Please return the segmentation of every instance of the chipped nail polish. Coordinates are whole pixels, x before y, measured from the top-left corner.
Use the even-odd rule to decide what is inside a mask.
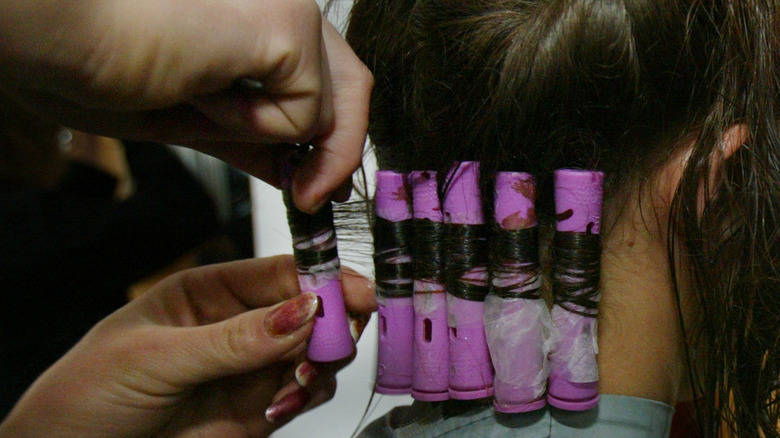
[[[298,329],[310,319],[312,318],[318,307],[318,299],[316,295],[311,293],[304,293],[289,300],[272,311],[265,319],[265,328],[268,333],[273,336],[284,336],[292,333]]]
[[[355,313],[349,313],[350,333],[352,337],[354,343],[357,344],[368,322],[370,315],[359,314]]]
[[[265,417],[269,422],[274,423],[293,416],[301,412],[310,398],[310,396],[307,391],[302,388],[287,395],[279,400],[267,409],[265,413]]]
[[[297,382],[303,387],[307,387],[320,373],[318,368],[310,362],[306,361],[301,363],[295,370],[295,377]]]

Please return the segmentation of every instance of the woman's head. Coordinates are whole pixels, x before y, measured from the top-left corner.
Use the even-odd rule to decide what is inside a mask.
[[[511,0],[371,0],[356,3],[348,38],[375,76],[376,84],[369,131],[382,168],[403,171],[433,169],[444,175],[454,160],[481,160],[486,201],[490,199],[490,176],[500,169],[532,172],[538,180],[537,210],[541,221],[552,221],[552,173],[555,168],[574,167],[605,171],[605,215],[621,218],[620,207],[644,205],[635,199],[644,195],[661,199],[660,222],[670,226],[657,237],[666,240],[673,277],[690,279],[698,315],[707,315],[709,323],[688,327],[690,354],[697,394],[711,410],[701,412],[710,434],[719,423],[707,414],[737,415],[739,429],[750,435],[760,426],[772,431],[779,414],[772,402],[780,373],[780,319],[777,216],[780,211],[780,142],[776,130],[780,67],[780,5],[773,1],[573,0],[533,1]],[[722,401],[734,399],[732,407]]]
[[[544,188],[552,169],[563,167],[600,168],[615,182],[643,174],[670,158],[684,137],[706,136],[708,150],[729,126],[759,115],[752,106],[758,98],[763,111],[775,104],[764,100],[772,91],[754,91],[752,81],[766,81],[766,69],[776,70],[769,42],[754,38],[755,28],[773,29],[772,13],[759,13],[761,5],[733,8],[727,4],[672,1],[629,1],[408,0],[388,3],[370,2],[358,7],[353,21],[370,26],[353,25],[349,38],[378,78],[372,110],[371,138],[376,145],[381,167],[407,171],[424,164],[437,169],[448,168],[455,159],[478,159],[486,169],[522,169],[538,175]],[[749,21],[751,28],[740,26]]]

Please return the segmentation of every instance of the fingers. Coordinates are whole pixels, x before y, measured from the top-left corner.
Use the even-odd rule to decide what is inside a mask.
[[[206,116],[229,132],[235,133],[233,137],[217,138],[212,140],[234,140],[242,132],[244,137],[261,143],[304,142],[326,131],[332,122],[333,114],[331,95],[331,84],[327,58],[321,36],[321,16],[317,9],[315,14],[303,14],[312,18],[308,20],[303,19],[296,25],[302,29],[291,32],[299,38],[280,38],[280,48],[274,49],[270,63],[273,68],[269,71],[246,72],[250,77],[257,76],[256,82],[263,85],[260,90],[254,91],[241,87],[233,87],[211,94],[194,98],[191,103]]]
[[[61,53],[45,76],[18,75],[23,79],[2,87],[18,101],[62,125],[109,137],[183,145],[205,150],[273,184],[277,182],[270,154],[253,151],[275,143],[312,143],[316,146],[304,161],[293,182],[294,200],[300,209],[311,213],[323,205],[359,165],[366,134],[371,75],[345,42],[324,18],[314,0],[271,0],[260,2],[197,2],[185,11],[177,11],[178,3],[147,1],[140,5],[106,1],[87,22],[72,17],[61,25],[76,23],[70,49]],[[262,94],[237,94],[231,84],[244,78],[262,81]],[[118,48],[134,47],[126,56],[116,56]],[[349,192],[345,184],[335,197],[342,200]],[[194,49],[192,41],[200,41]]]
[[[199,99],[196,106],[214,120],[237,132],[247,125],[261,142],[313,143],[314,147],[303,159],[294,176],[292,188],[295,205],[303,211],[313,213],[333,197],[339,200],[347,200],[351,189],[350,177],[361,163],[368,123],[368,109],[373,80],[369,71],[357,57],[346,42],[327,20],[322,20],[321,27],[319,78],[322,87],[319,91],[308,81],[306,86],[281,81],[277,84],[270,82],[268,91],[253,99],[228,99],[224,96]],[[234,145],[212,145],[195,146],[221,158],[274,185],[279,184],[275,169],[256,161],[246,161]],[[261,162],[275,164],[274,159]],[[316,79],[317,74],[310,75]]]
[[[375,291],[375,284],[352,269],[346,266],[342,266],[341,280],[342,284],[342,289],[345,301],[346,309],[350,312],[362,314],[368,314],[375,311],[377,307]]]
[[[312,143],[314,147],[303,159],[294,176],[292,189],[294,202],[300,210],[311,213],[317,210],[333,197],[339,200],[346,200],[351,190],[350,177],[361,163],[368,122],[368,109],[373,80],[371,74],[329,22],[322,20],[322,47],[319,58],[327,65],[321,65],[320,78],[323,82],[320,95],[312,90],[302,92],[292,88],[281,94],[273,94],[273,82],[267,95],[257,97],[253,100],[246,98],[236,103],[234,98],[220,102],[220,98],[201,99],[200,104],[210,103],[219,106],[220,110],[208,109],[199,105],[203,112],[238,132],[242,126],[252,126],[252,133],[262,142]],[[278,185],[275,160],[247,161],[246,154],[237,149],[253,146],[226,144],[195,145],[199,149],[216,156],[274,185]],[[311,118],[311,114],[320,114],[319,119]],[[318,113],[316,107],[316,101],[320,104]],[[311,106],[306,109],[307,101]]]
[[[293,183],[293,197],[298,208],[307,212],[314,212],[330,199],[332,193],[345,182],[361,163],[368,123],[368,111],[370,96],[373,85],[373,78],[369,71],[357,57],[346,42],[326,20],[321,27],[330,65],[330,73],[333,102],[333,124],[327,132],[311,141],[316,146],[305,158],[296,172]]]
[[[153,308],[172,309],[163,313],[158,310],[146,310],[147,318],[153,318],[162,324],[168,324],[172,321],[192,320],[192,325],[202,325],[222,321],[247,310],[271,306],[298,295],[300,291],[295,263],[291,254],[246,260],[206,266],[185,271],[166,280],[155,288],[159,293],[145,296],[146,305]],[[375,284],[348,267],[343,267],[341,281],[347,311],[358,314],[367,314],[376,310]],[[187,317],[171,314],[176,312],[184,313]]]
[[[283,360],[291,360],[303,351],[305,341],[310,334],[318,301],[316,295],[305,293],[269,309],[261,309],[244,313],[222,322],[180,331],[170,331],[169,335],[158,339],[159,348],[171,348],[162,369],[166,379],[172,383],[185,386],[252,371]]]
[[[294,260],[289,254],[270,257],[245,260],[206,266],[182,272],[172,279],[188,300],[188,304],[193,307],[193,313],[201,316],[200,324],[207,324],[229,318],[242,311],[274,305],[295,296],[300,292]],[[224,312],[219,311],[224,308]]]
[[[270,1],[256,6],[263,11],[263,26],[256,26],[254,62],[246,64],[246,68],[234,80],[239,84],[247,78],[263,85],[254,91],[243,87],[232,86],[222,90],[193,98],[190,102],[207,117],[235,135],[231,137],[206,139],[221,141],[241,139],[262,143],[303,143],[329,131],[333,118],[333,107],[329,63],[322,31],[323,18],[316,3],[311,0]]]
[[[186,271],[156,286],[156,290],[145,295],[133,305],[143,306],[142,316],[145,321],[167,326],[191,326],[186,330],[169,329],[151,348],[175,353],[163,355],[171,379],[179,384],[192,384],[217,378],[251,371],[281,360],[287,360],[304,351],[306,342],[313,325],[312,316],[316,310],[316,296],[310,293],[300,294],[295,266],[291,256],[277,256],[208,266]],[[373,283],[346,267],[342,282],[345,299],[350,316],[350,327],[355,339],[359,338],[371,312],[376,307]],[[349,361],[332,368],[334,372]]]
[[[290,382],[279,390],[274,396],[271,404],[265,413],[266,419],[271,423],[278,427],[282,426],[300,414],[324,403],[334,396],[337,384],[335,375],[331,373],[324,373],[303,385],[296,380]]]
[[[261,145],[250,143],[199,142],[185,145],[200,151],[224,161],[245,172],[256,177],[277,188],[281,188],[278,159],[290,150],[289,145]]]

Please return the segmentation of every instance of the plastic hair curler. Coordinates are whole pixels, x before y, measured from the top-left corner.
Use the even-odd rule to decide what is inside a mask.
[[[552,311],[552,347],[550,355],[550,373],[548,393],[548,402],[557,408],[576,411],[590,409],[598,405],[597,328],[597,304],[599,299],[600,243],[601,208],[604,176],[602,172],[561,169],[555,171],[556,232],[553,245],[553,291],[555,302]]]
[[[442,278],[442,247],[443,217],[438,192],[436,172],[430,171],[412,171],[409,177],[413,195],[414,259],[414,369],[412,383],[412,398],[423,401],[443,401],[449,398],[447,300]]]
[[[409,245],[411,219],[410,196],[407,189],[406,175],[391,171],[377,171],[376,176],[376,193],[375,197],[376,213],[374,228],[374,255],[377,291],[379,325],[378,358],[375,391],[382,394],[407,394],[411,391],[413,368],[412,359],[414,318],[412,276],[412,262]]]
[[[492,237],[491,290],[485,301],[485,327],[488,345],[495,371],[494,388],[494,406],[496,411],[506,413],[528,412],[546,406],[545,392],[549,369],[547,361],[550,314],[546,303],[540,296],[541,277],[539,265],[537,221],[534,207],[536,187],[533,177],[529,174],[517,172],[497,172],[495,186],[495,223]]]
[[[309,341],[307,354],[309,359],[316,362],[331,362],[347,358],[355,352],[355,347],[350,331],[340,280],[341,271],[337,248],[337,240],[333,222],[332,204],[329,202],[313,215],[302,212],[295,207],[290,193],[287,188],[282,194],[287,210],[288,222],[293,240],[293,250],[301,292],[311,292],[319,297],[319,307],[315,316],[313,331]],[[289,160],[282,160],[280,171],[283,181],[282,186],[289,188],[293,165],[291,156]]]
[[[486,341],[483,317],[488,275],[487,268],[487,243],[479,184],[479,162],[464,161],[456,164],[450,172],[443,202],[444,218],[447,225],[445,275],[446,280],[449,335],[449,390],[451,398],[464,400],[491,397],[493,390],[493,372]]]

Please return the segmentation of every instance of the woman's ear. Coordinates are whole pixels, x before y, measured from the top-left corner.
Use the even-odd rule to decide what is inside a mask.
[[[716,191],[723,178],[724,163],[729,159],[743,146],[749,141],[749,128],[745,123],[732,125],[723,135],[719,147],[714,149],[710,158],[710,164],[708,185],[710,197],[715,196]]]
[[[709,160],[709,168],[707,181],[700,181],[697,199],[697,211],[701,218],[706,200],[716,195],[718,189],[724,178],[724,163],[749,141],[749,128],[745,123],[731,125],[723,134],[717,147],[713,148]],[[657,185],[658,189],[657,193],[662,201],[660,205],[656,203],[656,207],[671,205],[671,201],[675,196],[683,174],[698,139],[698,135],[686,142],[683,146],[678,148],[661,172]]]

